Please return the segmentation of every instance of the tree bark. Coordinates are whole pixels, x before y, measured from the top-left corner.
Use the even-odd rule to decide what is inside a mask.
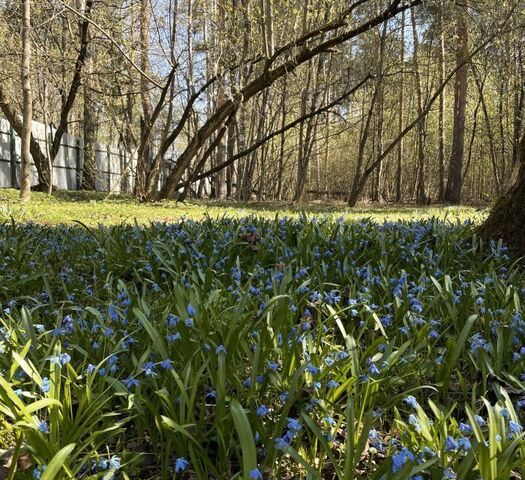
[[[417,168],[416,201],[419,205],[427,203],[425,187],[425,143],[426,121],[426,117],[422,117],[422,120],[418,123],[417,136]],[[421,115],[423,111],[423,100],[421,82],[419,55],[419,42],[416,18],[414,9],[411,14],[413,41],[413,55],[414,77],[415,87],[417,99],[417,107],[418,115]]]
[[[444,200],[454,204],[459,204],[461,200],[463,160],[464,156],[465,118],[467,98],[468,78],[468,64],[463,62],[468,54],[468,28],[464,12],[458,9],[457,27],[457,41],[456,54],[457,64],[463,65],[457,70],[455,82],[454,115],[454,124],[453,131],[452,152],[449,165],[449,169],[447,185]]]
[[[30,74],[31,48],[31,40],[30,36],[31,30],[31,0],[23,0],[22,5],[22,13],[23,17],[22,28],[22,42],[23,46],[22,59],[22,77],[23,99],[23,126],[21,138],[22,142],[22,148],[20,178],[20,198],[23,203],[29,202],[31,194],[31,158],[30,149],[32,126],[32,90]]]
[[[135,196],[143,199],[146,195],[146,186],[148,171],[151,165],[151,143],[149,139],[150,134],[153,111],[149,90],[149,83],[147,78],[143,75],[140,76],[140,94],[142,106],[141,131],[141,135],[144,145],[137,159],[137,167],[135,183]],[[140,5],[140,67],[143,72],[147,72],[149,68],[149,0],[141,0]]]
[[[446,95],[444,91],[440,96],[439,103],[438,135],[439,139],[438,154],[439,190],[438,188],[438,201],[443,202],[445,195],[445,158],[446,154],[445,121]],[[439,48],[439,81],[441,85],[445,78],[446,71],[445,58],[445,3],[444,5],[445,0],[441,0],[439,8],[439,33],[440,37]]]
[[[525,133],[522,137],[517,150],[519,169],[516,181],[509,191],[498,200],[488,217],[478,230],[482,237],[496,239],[503,239],[517,255],[521,255],[525,254],[525,146]]]
[[[97,167],[96,160],[97,124],[97,117],[93,91],[91,88],[93,65],[93,61],[91,47],[88,46],[88,50],[86,54],[85,65],[86,74],[84,84],[83,126],[84,156],[83,170],[81,186],[84,190],[96,190]]]

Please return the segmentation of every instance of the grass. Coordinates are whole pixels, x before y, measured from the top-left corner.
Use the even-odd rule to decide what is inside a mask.
[[[54,193],[51,197],[43,193],[33,192],[31,205],[25,206],[19,205],[18,190],[2,189],[0,193],[0,219],[14,218],[19,221],[31,221],[52,225],[79,221],[90,226],[132,223],[147,224],[152,221],[173,222],[183,218],[197,220],[207,217],[219,218],[225,215],[232,218],[238,218],[251,215],[263,218],[284,217],[296,217],[302,212],[306,212],[310,215],[325,216],[333,218],[343,217],[347,220],[357,220],[365,217],[378,222],[437,218],[454,222],[469,219],[476,222],[482,219],[486,213],[484,209],[464,206],[458,207],[443,206],[419,207],[398,205],[388,206],[366,206],[349,209],[342,203],[313,203],[298,205],[279,203],[253,203],[241,204],[233,202],[200,202],[194,201],[181,204],[174,202],[140,203],[127,196],[114,196],[109,199],[102,192],[86,192],[64,191]]]

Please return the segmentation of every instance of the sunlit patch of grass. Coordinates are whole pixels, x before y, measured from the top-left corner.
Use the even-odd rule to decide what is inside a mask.
[[[0,220],[12,218],[18,221],[32,221],[50,225],[80,221],[89,226],[129,223],[147,224],[153,221],[172,222],[185,218],[194,220],[223,217],[238,218],[251,215],[262,218],[287,217],[296,217],[303,214],[334,219],[341,217],[347,220],[354,220],[365,218],[378,222],[408,220],[419,220],[435,218],[452,222],[463,222],[468,219],[474,222],[480,222],[486,215],[486,209],[466,206],[437,206],[423,207],[407,205],[363,206],[350,209],[341,202],[316,202],[296,205],[282,202],[264,202],[242,203],[230,201],[193,201],[182,203],[170,201],[150,203],[141,203],[126,195],[113,196],[109,198],[102,192],[59,191],[50,196],[44,193],[33,192],[31,205],[21,206],[18,200],[18,191],[10,189],[0,190]]]

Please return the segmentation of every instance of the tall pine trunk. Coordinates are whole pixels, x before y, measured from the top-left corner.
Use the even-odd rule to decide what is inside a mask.
[[[467,99],[468,77],[468,62],[465,62],[469,54],[468,49],[468,28],[466,18],[466,13],[458,9],[457,12],[457,36],[456,57],[457,65],[463,65],[457,70],[455,81],[454,118],[452,150],[449,166],[448,178],[444,200],[454,204],[459,204],[461,200],[463,160],[464,156],[465,118]]]

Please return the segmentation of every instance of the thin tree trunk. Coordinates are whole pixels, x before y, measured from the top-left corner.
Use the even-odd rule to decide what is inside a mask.
[[[419,122],[417,130],[417,157],[418,161],[417,166],[416,203],[423,204],[427,202],[425,187],[425,142],[426,118]],[[420,72],[419,53],[419,43],[417,25],[415,11],[411,9],[411,15],[413,42],[413,54],[414,78],[417,101],[417,109],[418,115],[421,115],[423,110],[423,103]]]
[[[445,133],[445,119],[446,95],[444,91],[440,96],[439,103],[438,135],[439,139],[438,154],[439,187],[438,192],[438,201],[442,202],[444,200],[445,192],[445,158],[446,154],[445,149],[446,142]],[[445,21],[444,17],[445,11],[445,0],[441,0],[439,11],[440,38],[439,51],[439,81],[441,85],[444,81],[446,72],[445,57]]]
[[[499,196],[501,192],[501,178],[498,168],[495,147],[494,137],[488,109],[484,95],[484,89],[485,79],[481,79],[475,65],[473,65],[472,71],[479,94],[479,98],[483,111],[489,144],[489,150],[492,166],[496,189],[496,194]]]
[[[20,175],[20,198],[23,203],[29,202],[31,194],[31,159],[30,148],[32,125],[32,90],[30,74],[31,60],[31,0],[22,0],[22,13],[23,17],[22,28],[22,42],[23,46],[22,57],[22,77],[23,99],[23,129],[21,138],[22,142],[21,168]]]
[[[404,94],[405,86],[404,84],[405,80],[405,31],[406,16],[404,11],[401,18],[401,59],[400,57],[401,65],[401,76],[399,90],[398,128],[398,135],[404,130],[404,103],[405,98]],[[402,199],[402,165],[404,149],[404,143],[401,139],[397,148],[396,188],[395,198],[397,203],[400,203]]]
[[[140,67],[143,72],[148,72],[149,68],[149,20],[150,16],[149,5],[149,0],[140,0]],[[147,178],[151,160],[151,143],[148,138],[144,144],[142,151],[137,159],[137,167],[135,183],[135,195],[139,198],[143,198],[147,195],[146,186]],[[141,137],[148,135],[151,127],[152,107],[149,91],[149,82],[145,76],[141,74],[140,81],[140,94],[142,106],[141,129]]]
[[[90,190],[96,190],[97,167],[96,162],[97,119],[95,103],[93,98],[94,93],[91,87],[93,68],[92,48],[88,46],[88,51],[86,55],[85,66],[86,73],[84,83],[83,128],[84,154],[84,159],[82,181],[81,185],[83,189]]]

